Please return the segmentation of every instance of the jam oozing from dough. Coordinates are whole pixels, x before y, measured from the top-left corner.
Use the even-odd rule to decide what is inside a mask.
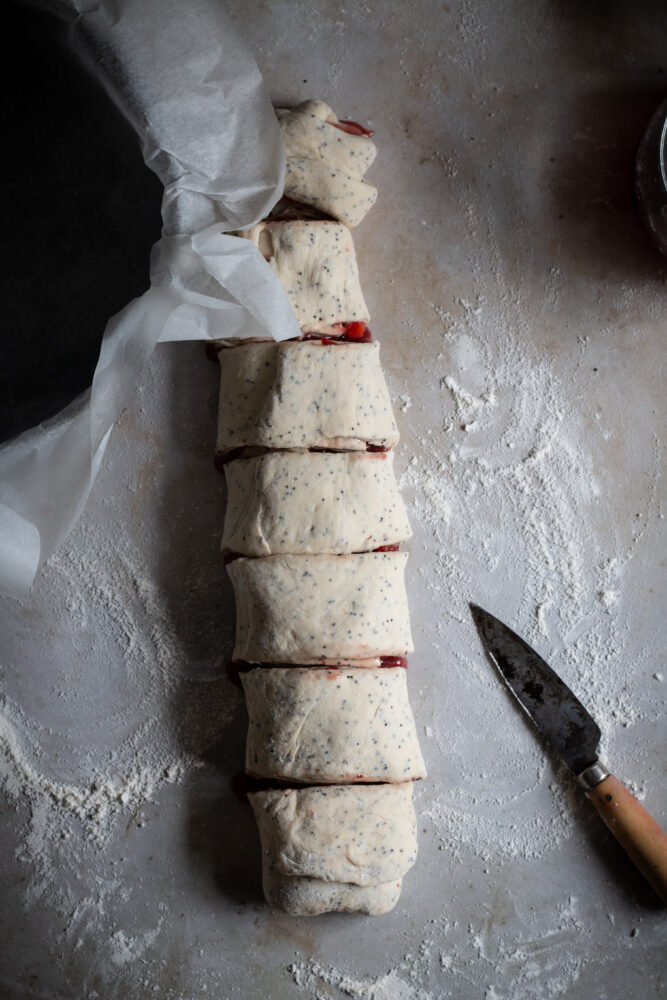
[[[374,130],[369,129],[354,121],[350,120],[340,120],[337,122],[328,122],[335,127],[351,135],[372,137],[374,134]]]
[[[399,667],[407,669],[408,664],[406,656],[380,656],[380,666],[383,668],[394,668]]]
[[[303,337],[303,341],[312,341],[319,340],[322,344],[329,345],[342,342],[367,343],[372,342],[372,335],[368,326],[363,321],[352,321],[333,325],[339,336],[335,337],[325,336],[314,331],[305,333]]]
[[[366,335],[370,341],[370,331],[364,322],[358,321],[354,321],[344,324],[344,330],[343,337],[352,341],[365,342]]]
[[[224,468],[227,463],[240,458],[254,457],[271,450],[263,447],[247,446],[238,446],[222,453],[216,452],[214,459],[214,465],[218,472],[224,473]],[[368,444],[365,452],[377,454],[378,460],[384,458],[391,448],[387,446]],[[310,446],[307,450],[313,453],[323,453],[340,454],[338,449]],[[338,343],[337,340],[331,343]]]
[[[399,543],[393,543],[384,545],[378,547],[373,550],[375,552],[392,552],[399,551]]]
[[[293,669],[298,666],[305,666],[292,663],[268,663],[260,664],[240,660],[236,661],[229,661],[226,665],[226,670],[229,680],[237,686],[240,686],[239,674],[262,666],[273,669],[283,668],[288,669]],[[408,662],[406,656],[397,656],[385,655],[379,657],[380,667],[387,668],[407,668]],[[318,669],[325,669],[329,679],[335,679],[340,676],[342,670],[354,669],[354,663],[339,667],[322,667],[322,664],[314,663],[310,665]]]
[[[363,321],[351,321],[332,325],[339,336],[333,337],[324,336],[317,332],[308,332],[303,335],[302,339],[309,342],[318,341],[325,345],[337,344],[342,342],[365,343],[372,343],[372,335],[368,326]],[[204,348],[207,359],[214,363],[219,363],[220,347],[211,341],[207,341]],[[235,346],[243,346],[243,339],[238,344],[230,345],[229,350]]]

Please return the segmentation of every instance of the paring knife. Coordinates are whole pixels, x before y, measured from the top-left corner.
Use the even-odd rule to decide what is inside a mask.
[[[596,723],[572,692],[536,651],[497,618],[471,603],[470,609],[487,654],[502,676],[513,695],[538,729],[576,776],[607,826],[643,875],[667,906],[667,835],[616,777],[610,774],[597,756],[601,733]]]

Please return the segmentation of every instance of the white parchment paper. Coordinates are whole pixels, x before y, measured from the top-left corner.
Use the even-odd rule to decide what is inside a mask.
[[[151,256],[151,288],[108,322],[91,388],[57,416],[0,447],[0,591],[16,597],[28,591],[40,566],[66,537],[81,513],[100,466],[113,424],[133,393],[140,372],[158,341],[266,336],[281,340],[299,335],[299,327],[278,279],[252,243],[226,234],[250,226],[265,216],[283,192],[284,154],[276,118],[256,65],[217,0],[103,0],[96,2],[74,1],[60,4],[61,13],[70,20],[74,46],[137,131],[145,162],[163,181],[163,234]]]

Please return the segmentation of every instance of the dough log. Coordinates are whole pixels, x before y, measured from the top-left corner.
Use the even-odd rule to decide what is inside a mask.
[[[408,698],[406,656],[413,650],[404,580],[407,554],[396,550],[412,534],[394,475],[391,450],[399,438],[377,344],[373,342],[350,229],[364,219],[378,193],[364,178],[377,153],[368,131],[354,122],[339,122],[331,108],[319,101],[306,101],[294,108],[276,110],[286,155],[285,194],[265,220],[236,235],[246,240],[250,257],[260,252],[281,283],[297,321],[286,342],[233,338],[217,341],[220,379],[216,465],[224,466],[228,498],[221,548],[233,556],[227,567],[237,605],[234,660],[244,664],[241,675],[249,716],[245,771],[273,787],[249,794],[260,832],[264,891],[269,903],[293,915],[306,916],[337,910],[378,915],[393,909],[417,851],[413,782],[426,774]]]

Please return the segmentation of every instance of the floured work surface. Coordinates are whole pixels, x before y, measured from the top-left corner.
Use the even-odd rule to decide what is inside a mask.
[[[23,604],[1,602],[2,769],[7,805],[2,814],[2,996],[244,997],[300,998],[357,996],[387,1000],[486,997],[584,1000],[597,995],[658,995],[665,919],[568,776],[543,751],[484,659],[465,607],[475,599],[523,633],[584,700],[604,730],[604,758],[660,819],[660,714],[664,713],[656,434],[663,403],[659,375],[664,271],[631,215],[627,180],[636,141],[659,96],[660,34],[650,20],[617,7],[614,24],[593,14],[538,12],[528,2],[481,13],[455,2],[435,20],[431,6],[324,9],[316,28],[304,22],[302,5],[288,2],[244,29],[279,104],[318,93],[349,118],[371,119],[384,152],[369,174],[381,193],[377,207],[354,233],[363,285],[401,425],[402,445],[395,459],[414,529],[408,572],[414,637],[410,696],[430,780],[414,790],[420,854],[395,911],[375,922],[336,915],[301,921],[271,913],[260,898],[260,851],[251,811],[230,790],[230,777],[242,769],[246,722],[241,695],[221,669],[232,647],[231,592],[219,554],[223,479],[211,465],[219,373],[193,344],[161,347],[116,432],[84,519]]]

